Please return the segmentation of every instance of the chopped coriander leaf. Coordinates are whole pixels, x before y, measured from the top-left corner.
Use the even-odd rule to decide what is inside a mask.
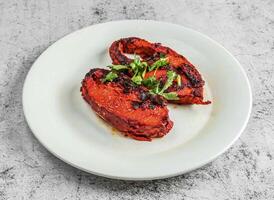
[[[135,71],[137,67],[137,65],[133,62],[129,64],[131,65],[130,66],[133,71]]]
[[[142,78],[144,78],[147,70],[148,66],[147,62],[143,62],[141,63],[143,67],[142,72]]]
[[[166,91],[172,84],[175,78],[179,77],[178,76],[174,71],[168,71],[167,74],[167,80],[164,85],[161,88],[160,83],[156,78],[155,76],[150,77],[144,80],[143,83],[146,87],[150,88],[150,93],[155,94],[157,94],[163,96],[165,99],[170,100],[178,100],[178,94],[175,92],[173,92],[165,93],[165,89]]]
[[[111,72],[108,73],[102,81],[103,83],[109,81],[111,82],[119,76],[115,73],[111,71]]]
[[[141,64],[143,67],[147,67],[148,66],[147,62],[141,62]]]
[[[168,93],[161,93],[160,95],[164,97],[165,99],[170,100],[179,100],[178,94],[175,92],[170,92]]]
[[[144,78],[147,70],[147,66],[146,65],[142,73],[142,78]]]
[[[140,57],[135,56],[134,60],[133,61],[130,65],[132,72],[133,70],[134,75],[131,80],[136,84],[139,85],[141,84],[146,72],[147,68],[147,66],[148,66],[146,62],[141,62]]]
[[[141,65],[141,60],[139,56],[135,55],[134,54],[134,58],[133,63],[137,65]]]
[[[150,76],[152,77],[149,77],[143,80],[143,82],[142,82],[144,86],[145,86],[151,89],[156,87],[159,81],[157,80],[155,76]]]
[[[160,82],[158,81],[155,85],[150,91],[151,93],[158,94],[160,93]]]
[[[181,86],[181,77],[178,73],[177,75],[177,82],[178,86]]]
[[[149,71],[156,70],[159,68],[168,64],[167,58],[161,58],[155,62],[149,67]]]
[[[112,68],[110,69],[118,71],[121,70],[127,69],[130,67],[123,65],[111,65],[107,67]]]
[[[171,86],[173,82],[177,75],[174,71],[168,71],[167,74],[167,80],[160,92],[161,93],[162,93]]]
[[[151,84],[150,91],[149,89],[150,94],[154,94],[154,95],[159,93],[159,88],[160,82],[155,82],[155,84],[154,82],[152,86]]]
[[[134,76],[130,79],[136,84],[139,85],[142,83],[142,77],[138,75]]]

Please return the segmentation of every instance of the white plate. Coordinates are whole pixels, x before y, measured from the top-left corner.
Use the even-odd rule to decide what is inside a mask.
[[[132,20],[130,21],[118,21],[94,25],[72,33],[56,42],[41,55],[33,65],[27,76],[23,91],[23,103],[25,115],[28,123],[35,136],[49,151],[64,161],[78,168],[91,173],[111,178],[137,180],[156,179],[178,175],[197,168],[211,161],[231,146],[240,135],[247,123],[251,109],[251,91],[247,77],[238,61],[224,48],[209,38],[195,31],[177,25],[153,21]],[[81,97],[79,90],[81,81],[90,68],[106,66],[111,63],[108,53],[108,48],[113,41],[127,36],[137,36],[155,42],[160,42],[174,49],[188,58],[192,63],[196,65],[206,81],[206,98],[213,101],[212,105],[202,106],[170,106],[170,117],[174,122],[174,126],[168,135],[160,139],[156,139],[151,142],[141,142],[130,139],[113,132],[111,128],[99,119]]]

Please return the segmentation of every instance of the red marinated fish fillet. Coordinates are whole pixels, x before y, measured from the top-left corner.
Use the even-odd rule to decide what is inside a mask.
[[[166,79],[166,72],[171,69],[181,76],[182,83],[181,86],[175,84],[167,91],[171,92],[175,92],[178,94],[179,100],[173,100],[170,102],[181,104],[209,104],[212,102],[203,100],[204,82],[200,74],[193,64],[192,64],[183,56],[179,54],[170,48],[163,46],[159,43],[152,43],[140,38],[134,37],[127,38],[123,38],[112,43],[109,49],[109,53],[112,60],[113,64],[129,65],[133,60],[127,57],[125,54],[135,54],[139,55],[142,59],[150,64],[152,64],[161,57],[164,56],[167,58],[169,64],[168,65],[157,70],[155,74],[158,79]],[[155,71],[152,71],[148,73],[147,72],[146,77],[153,76]]]
[[[92,109],[103,119],[125,135],[137,140],[147,141],[151,141],[152,138],[157,138],[162,137],[168,133],[173,126],[173,122],[169,119],[168,110],[165,101],[161,96],[149,94],[147,89],[141,86],[135,86],[127,75],[122,74],[112,82],[103,82],[102,80],[110,70],[103,69],[93,69],[88,72],[82,82],[81,92],[84,99],[90,104]]]

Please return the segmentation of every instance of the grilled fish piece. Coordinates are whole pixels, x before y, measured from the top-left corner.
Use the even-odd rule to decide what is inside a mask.
[[[109,49],[109,53],[112,60],[113,64],[129,65],[133,60],[127,57],[125,54],[136,54],[140,56],[143,60],[147,62],[151,65],[152,64],[163,56],[167,58],[169,65],[156,71],[152,71],[146,74],[146,78],[155,74],[157,78],[165,78],[167,70],[172,70],[181,76],[182,83],[180,87],[174,85],[168,90],[171,92],[175,92],[178,94],[179,100],[172,100],[171,102],[179,104],[209,104],[212,102],[203,100],[203,91],[204,81],[195,66],[188,61],[185,57],[179,54],[170,48],[165,46],[163,46],[159,43],[152,43],[140,38],[134,37],[127,38],[123,38],[112,43]]]
[[[128,76],[121,74],[111,82],[104,82],[103,80],[109,72],[109,70],[101,69],[91,69],[86,75],[82,83],[81,91],[83,97],[95,112],[104,120],[110,124],[126,136],[130,137],[137,140],[147,141],[151,141],[152,138],[157,138],[162,137],[168,133],[173,126],[173,122],[169,118],[168,111],[165,100],[161,96],[149,94],[148,90],[142,86],[137,86],[133,84]]]

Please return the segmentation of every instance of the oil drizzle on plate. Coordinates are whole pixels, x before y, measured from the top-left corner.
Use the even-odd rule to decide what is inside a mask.
[[[117,135],[118,132],[117,129],[116,129],[113,127],[112,126],[111,131],[112,135]]]

